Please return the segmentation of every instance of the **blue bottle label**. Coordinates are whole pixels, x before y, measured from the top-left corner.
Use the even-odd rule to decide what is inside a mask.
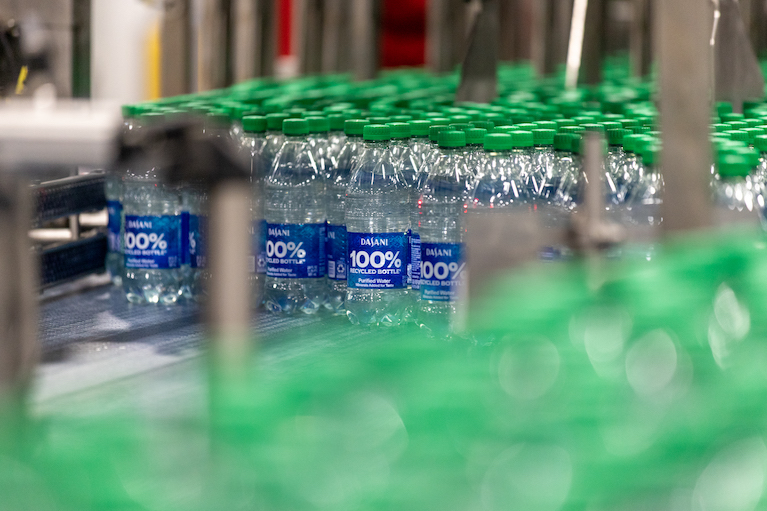
[[[180,215],[147,216],[125,215],[124,255],[126,268],[143,269],[170,269],[179,267],[181,262],[181,219]]]
[[[191,265],[189,249],[190,229],[190,213],[186,211],[182,211],[180,218],[181,254],[181,265]]]
[[[417,233],[411,233],[410,240],[410,261],[411,275],[411,288],[416,290],[420,289],[421,263],[421,244],[420,235]]]
[[[463,244],[451,243],[421,243],[420,287],[422,300],[437,301],[453,301],[457,299],[460,291],[465,282],[464,276],[465,272],[464,249]]]
[[[346,248],[347,242],[347,233],[345,225],[328,224],[326,249],[327,263],[327,275],[330,280],[347,280],[347,252]]]
[[[266,255],[267,276],[277,278],[315,278],[324,277],[325,255],[325,223],[319,224],[277,224],[267,223]]]
[[[206,249],[205,245],[207,237],[207,217],[198,215],[189,215],[189,226],[188,241],[190,266],[193,268],[206,268]]]
[[[121,251],[121,224],[122,206],[121,202],[114,200],[107,201],[108,223],[108,250],[112,252],[117,252]]]
[[[349,255],[347,284],[349,288],[358,289],[400,289],[406,287],[407,276],[406,271],[407,245],[408,241],[407,233],[357,233],[349,232],[347,235]]]
[[[267,233],[267,222],[264,220],[254,220],[251,224],[252,255],[250,261],[250,273],[254,273],[263,274],[267,273],[267,257],[266,253]]]

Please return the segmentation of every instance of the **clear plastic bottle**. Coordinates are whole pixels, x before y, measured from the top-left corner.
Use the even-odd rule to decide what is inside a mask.
[[[266,273],[266,222],[264,218],[264,183],[268,169],[267,163],[263,160],[263,150],[266,143],[265,135],[267,126],[267,122],[265,116],[244,116],[242,120],[242,130],[240,148],[245,160],[250,163],[250,178],[252,194],[251,199],[251,241],[252,253],[250,257],[250,274],[253,305],[257,307],[262,303],[264,280]]]
[[[711,182],[714,203],[714,222],[716,226],[731,228],[748,228],[756,226],[763,214],[763,209],[759,207],[759,202],[764,200],[764,193],[750,175],[752,158],[751,149],[732,143],[720,147],[717,156],[717,174]]]
[[[325,259],[325,181],[316,166],[306,140],[308,133],[308,122],[303,119],[286,119],[283,123],[284,142],[275,159],[265,185],[265,218],[267,222],[267,273],[264,286],[264,302],[268,311],[287,314],[298,312],[314,314],[322,307],[326,296],[326,286],[324,277]]]
[[[335,314],[346,314],[345,303],[347,288],[347,234],[345,214],[345,206],[346,192],[353,167],[362,150],[363,144],[362,134],[365,125],[369,124],[368,120],[356,119],[345,120],[345,145],[339,153],[332,175],[327,184],[327,222],[326,247],[325,251],[327,260],[327,296],[326,307]]]
[[[346,140],[346,137],[344,129],[344,123],[347,118],[343,113],[331,113],[327,115],[330,125],[330,131],[328,135],[328,139],[330,147],[330,157],[335,162]]]
[[[431,148],[431,144],[429,138],[429,129],[431,125],[430,121],[426,120],[414,120],[408,121],[411,131],[410,145],[411,153],[415,158],[420,168],[427,154]]]
[[[399,122],[388,123],[392,138],[390,145],[393,163],[407,186],[408,198],[408,204],[412,204],[417,200],[416,187],[419,169],[418,159],[413,153],[410,142],[411,130],[409,123]],[[408,295],[410,304],[405,315],[405,321],[411,321],[414,317],[413,305],[416,301],[415,296],[418,292],[412,288],[413,265],[420,264],[419,253],[416,253],[416,262],[412,258],[412,226],[408,233],[407,276]]]
[[[754,147],[759,153],[759,163],[756,168],[754,178],[763,183],[767,181],[767,135],[757,135],[754,140]]]
[[[514,130],[509,132],[512,138],[513,147],[511,157],[512,161],[512,165],[518,172],[521,180],[524,184],[525,194],[525,198],[531,201],[540,194],[539,190],[541,186],[540,180],[542,176],[538,175],[533,165],[533,156],[534,137],[532,131],[520,130]]]
[[[345,200],[348,251],[349,255],[346,303],[347,315],[353,324],[395,326],[402,323],[409,305],[406,269],[410,220],[408,204],[408,190],[394,164],[388,146],[391,131],[387,125],[366,125],[363,130],[364,148],[352,172]]]
[[[485,154],[483,146],[485,137],[487,133],[487,129],[470,127],[464,130],[466,138],[466,144],[465,153],[468,170],[475,176],[479,173],[479,170],[482,165]]]
[[[318,170],[325,180],[329,179],[333,171],[334,161],[331,155],[331,146],[328,137],[330,126],[328,118],[323,116],[306,116],[309,127],[309,134],[307,140],[312,155]]]
[[[456,304],[465,282],[465,224],[463,216],[467,205],[469,182],[472,177],[466,166],[464,154],[465,134],[459,131],[442,131],[439,136],[441,155],[432,168],[422,188],[419,220],[421,245],[420,297],[417,323],[433,335],[442,336],[454,333],[457,308]]]
[[[532,154],[532,164],[533,172],[537,185],[537,190],[534,196],[534,200],[538,200],[543,196],[543,203],[548,203],[547,192],[544,188],[550,183],[554,173],[554,138],[557,132],[553,129],[545,128],[537,128],[532,131],[534,146]]]
[[[620,222],[627,230],[628,245],[622,250],[623,254],[632,256],[637,255],[643,259],[649,260],[655,256],[660,227],[662,223],[661,209],[664,196],[664,183],[663,176],[659,169],[660,146],[655,142],[644,145],[642,152],[642,158],[644,165],[644,171],[634,184],[630,198],[618,206],[618,210],[622,212],[620,216]]]
[[[267,121],[266,141],[262,153],[262,157],[267,165],[266,169],[271,169],[274,163],[274,159],[281,148],[285,139],[282,130],[283,121],[289,117],[284,113],[271,113],[266,115]]]
[[[496,210],[495,209],[524,204],[524,194],[523,185],[519,180],[519,175],[517,171],[512,165],[512,152],[513,144],[511,135],[504,133],[493,133],[486,136],[484,146],[485,155],[483,159],[483,165],[469,187],[469,194],[470,204],[473,209]]]
[[[169,188],[160,181],[158,168],[136,168],[127,170],[123,183],[123,245],[125,270],[123,284],[127,299],[133,303],[158,303],[167,305],[175,303],[179,300],[180,267],[182,254],[181,245],[181,206],[177,190]],[[142,126],[150,126],[164,120],[161,114],[149,113],[141,116],[139,121]]]
[[[416,149],[421,151],[421,163],[411,195],[409,206],[410,216],[410,245],[409,249],[410,257],[411,274],[410,278],[411,294],[413,299],[412,312],[408,311],[408,317],[412,316],[414,321],[416,321],[420,298],[421,244],[420,230],[421,196],[424,185],[433,165],[440,153],[438,145],[438,134],[449,129],[444,125],[431,125],[431,121],[410,121],[411,132],[423,133],[428,125],[428,144],[422,141],[417,144],[411,144],[411,151],[415,154]],[[425,139],[424,135],[419,135],[418,139]]]

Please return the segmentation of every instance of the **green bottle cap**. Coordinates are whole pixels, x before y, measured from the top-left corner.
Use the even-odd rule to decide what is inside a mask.
[[[605,133],[612,129],[618,129],[622,128],[622,125],[618,122],[612,121],[609,121],[601,123],[603,127]]]
[[[515,127],[517,130],[530,131],[537,128],[538,127],[536,123],[517,123]]]
[[[555,121],[539,121],[535,123],[537,127],[537,129],[550,129],[555,130],[559,127]]]
[[[660,161],[660,154],[661,148],[659,144],[655,143],[647,143],[643,148],[641,154],[642,159],[643,163],[647,166],[649,170],[655,167]]]
[[[732,105],[728,102],[717,102],[715,106],[718,115],[721,117],[722,115],[731,114],[733,111]]]
[[[414,119],[412,115],[407,115],[401,114],[399,115],[395,115],[390,117],[391,121],[396,122],[408,122]]]
[[[364,126],[363,131],[363,139],[366,141],[388,141],[391,137],[391,133],[390,129],[388,125],[376,124],[369,124]]]
[[[565,127],[561,127],[559,131],[562,133],[574,134],[578,134],[584,132],[585,130],[586,129],[581,126],[563,126]]]
[[[732,151],[723,151],[719,153],[718,164],[718,172],[721,177],[725,179],[739,177],[746,177],[750,172],[750,158],[744,153]]]
[[[287,119],[288,115],[284,113],[270,113],[266,115],[267,122],[267,126],[268,130],[273,131],[277,131],[282,129],[283,121]]]
[[[248,115],[242,118],[243,131],[250,133],[258,133],[265,132],[267,128],[267,120],[265,116]]]
[[[438,142],[440,132],[450,130],[449,126],[440,124],[436,125],[431,125],[429,129],[429,138],[431,142]]]
[[[761,152],[767,152],[767,135],[762,134],[764,135],[759,135],[754,138],[754,146]]]
[[[362,136],[363,134],[364,127],[369,124],[369,121],[365,119],[347,119],[344,124],[344,131],[347,136]]]
[[[450,130],[455,130],[464,131],[467,129],[471,128],[473,126],[469,123],[453,123],[448,126],[452,129]]]
[[[557,129],[561,131],[563,129],[561,128],[575,126],[578,124],[572,119],[558,119],[555,121],[557,124]]]
[[[299,118],[288,118],[283,121],[282,131],[285,135],[292,136],[306,135],[309,131],[309,124],[307,120]]]
[[[730,112],[720,112],[719,114],[723,122],[739,121],[744,119],[744,115],[740,113],[736,113],[732,112],[732,108],[730,104]]]
[[[749,144],[753,145],[753,144],[755,137],[761,135],[765,133],[764,129],[760,127],[751,127],[741,130],[747,133],[749,138]]]
[[[553,129],[540,128],[532,130],[533,138],[535,146],[549,146],[553,145],[556,133],[557,132]]]
[[[731,140],[741,141],[739,142],[749,143],[749,137],[747,132],[743,130],[730,130],[723,132],[731,136]]]
[[[749,128],[758,127],[762,125],[762,120],[758,118],[747,118],[749,119],[745,119],[745,121],[748,125]]]
[[[744,129],[748,127],[748,123],[744,121],[730,121],[725,124],[729,125],[729,130],[737,130]]]
[[[435,117],[430,119],[433,125],[443,125],[447,126],[449,125],[451,121],[447,118],[443,117]]]
[[[639,125],[638,121],[634,119],[622,119],[619,121],[624,129],[629,129],[635,126]]]
[[[440,132],[438,142],[440,148],[453,148],[464,147],[466,144],[466,137],[464,131],[452,130],[446,130]]]
[[[490,152],[505,151],[509,151],[513,148],[512,136],[506,133],[490,133],[486,135],[484,142],[484,150]]]
[[[472,117],[468,115],[462,114],[458,114],[450,116],[450,119],[452,123],[468,123],[472,121]]]
[[[126,118],[134,117],[137,113],[137,109],[135,105],[124,105],[121,107],[122,115],[125,119]]]
[[[616,146],[623,144],[624,137],[630,134],[629,130],[621,128],[611,129],[607,130],[608,144]]]
[[[623,145],[624,151],[631,153],[636,152],[636,147],[640,140],[643,135],[627,134],[631,132],[627,129],[626,132],[627,133],[623,138]]]
[[[518,148],[527,147],[532,147],[534,142],[533,132],[529,131],[516,130],[511,132],[512,140],[514,147]]]
[[[484,129],[488,131],[492,130],[494,128],[494,124],[492,122],[488,121],[478,120],[476,120],[471,122],[472,126],[476,128],[480,128]]]
[[[571,149],[574,154],[581,154],[582,146],[582,138],[583,138],[581,134],[570,134],[571,140]]]
[[[331,113],[327,115],[330,125],[330,129],[333,131],[343,131],[344,127],[345,118],[344,114],[336,113]]]
[[[487,133],[487,130],[482,128],[470,128],[463,131],[466,135],[466,141],[467,145],[483,145],[485,137]]]
[[[329,119],[323,116],[312,116],[304,118],[308,121],[309,133],[326,133],[330,130],[330,126]]]
[[[429,137],[429,130],[431,123],[429,120],[413,120],[408,122],[411,130],[411,136],[416,137]]]
[[[554,141],[554,149],[558,151],[564,151],[571,152],[571,138],[569,133],[560,133],[555,134]]]
[[[722,123],[712,124],[712,131],[721,133],[729,130],[732,129],[729,124]]]
[[[406,122],[389,122],[388,125],[390,129],[391,139],[403,139],[410,138],[411,134],[411,129],[410,125]]]
[[[390,117],[377,116],[376,117],[372,117],[368,118],[368,121],[372,124],[379,125],[383,125],[388,123],[391,122]]]
[[[516,126],[510,125],[500,125],[493,128],[492,132],[497,133],[510,133],[517,130]]]
[[[601,124],[595,123],[585,123],[587,124],[582,124],[582,126],[586,132],[604,133],[605,132],[605,128]]]

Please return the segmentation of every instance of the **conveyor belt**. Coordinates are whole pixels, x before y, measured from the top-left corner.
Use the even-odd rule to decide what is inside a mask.
[[[61,411],[60,399],[85,399],[88,390],[95,391],[106,384],[128,379],[131,393],[162,392],[158,386],[184,393],[192,391],[187,386],[200,379],[205,372],[200,369],[204,330],[200,320],[200,307],[195,304],[181,304],[174,306],[140,306],[127,303],[121,289],[110,286],[101,287],[49,300],[41,305],[40,337],[43,348],[43,357],[35,390],[35,401],[44,408],[52,406]],[[340,350],[371,340],[370,331],[352,326],[345,318],[326,315],[286,317],[269,314],[262,310],[254,313],[253,326],[259,337],[259,354],[267,370],[283,370],[300,371],[303,364],[311,364],[313,354],[329,349]],[[375,336],[376,341],[403,334],[403,329],[384,330],[378,329]],[[160,401],[174,404],[176,394],[165,395]]]

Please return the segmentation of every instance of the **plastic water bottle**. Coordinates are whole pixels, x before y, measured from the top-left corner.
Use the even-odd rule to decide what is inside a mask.
[[[569,210],[569,204],[562,204],[563,198],[560,191],[560,187],[562,175],[571,167],[573,158],[571,148],[572,142],[569,134],[565,133],[558,133],[554,136],[553,143],[553,156],[551,165],[542,177],[538,199],[540,203]]]
[[[469,187],[469,196],[471,207],[475,209],[495,209],[524,204],[524,186],[519,179],[519,174],[512,164],[512,150],[513,146],[512,135],[505,133],[492,133],[485,136],[483,164]]]
[[[570,153],[569,158],[565,158],[559,162],[560,166],[559,175],[560,176],[557,202],[565,209],[571,211],[575,209],[580,203],[582,195],[582,190],[584,182],[584,176],[582,164],[581,154],[582,135],[574,133],[567,133],[570,144]]]
[[[343,113],[332,113],[327,115],[330,126],[330,131],[328,134],[328,140],[330,147],[330,155],[334,162],[336,161],[340,152],[343,147],[346,140],[346,136],[344,130],[344,123],[347,118]]]
[[[107,172],[105,176],[105,194],[107,202],[108,223],[107,230],[108,252],[106,258],[106,268],[114,285],[121,286],[124,269],[124,261],[121,244],[122,211],[123,207],[122,186],[122,181],[121,176],[114,172]]]
[[[170,189],[160,182],[157,168],[143,169],[129,169],[124,177],[123,198],[123,245],[125,270],[123,284],[127,299],[133,303],[150,303],[173,304],[179,300],[180,267],[182,254],[181,245],[181,207],[177,190]],[[162,114],[143,114],[140,119],[141,126],[149,126],[163,120]]]
[[[411,153],[416,159],[420,168],[428,152],[430,151],[431,145],[429,138],[429,129],[431,125],[430,121],[426,120],[414,120],[408,121],[411,131],[410,145]]]
[[[767,182],[767,135],[757,135],[754,140],[754,146],[759,153],[759,162],[755,170],[755,179],[761,182]]]
[[[416,191],[419,169],[419,158],[414,154],[410,144],[411,132],[410,124],[402,122],[389,123],[392,139],[389,147],[393,161],[398,172],[404,180],[407,188],[409,206],[419,199]],[[415,295],[419,294],[418,290],[413,290],[413,268],[416,264],[420,266],[420,248],[415,251],[416,261],[413,261],[412,225],[408,233],[408,253],[406,261],[407,273],[407,283],[409,299],[409,305],[405,314],[404,321],[410,321],[414,319],[414,305],[416,301]]]
[[[337,158],[335,167],[327,185],[327,223],[326,246],[325,250],[327,263],[327,296],[326,307],[336,314],[345,314],[346,310],[344,305],[346,297],[348,272],[347,267],[347,234],[345,214],[345,205],[346,193],[352,169],[362,151],[363,143],[363,130],[365,125],[369,124],[368,120],[353,119],[345,121],[345,143]]]
[[[534,147],[532,153],[532,170],[537,185],[537,189],[533,199],[537,200],[543,197],[543,203],[548,203],[547,192],[544,188],[550,183],[554,173],[554,138],[557,132],[553,129],[545,128],[537,128],[532,131]]]
[[[487,133],[487,129],[470,127],[464,130],[466,138],[466,144],[465,153],[468,170],[475,176],[478,174],[479,170],[483,163],[483,159],[485,155],[483,146],[485,137]]]
[[[622,210],[621,223],[627,228],[629,241],[631,246],[625,248],[624,253],[634,254],[638,253],[644,259],[651,259],[656,251],[655,243],[658,237],[660,227],[662,223],[661,208],[664,196],[664,183],[663,176],[659,169],[660,146],[654,142],[645,145],[642,150],[643,172],[634,183],[631,196],[623,203],[618,206]]]
[[[249,264],[253,304],[257,306],[261,304],[263,297],[263,288],[266,271],[266,222],[264,218],[264,182],[268,169],[268,163],[263,160],[263,150],[266,143],[265,135],[267,126],[266,118],[262,116],[245,116],[242,120],[242,130],[240,148],[245,160],[250,163],[250,177],[252,194],[251,199],[251,253]]]
[[[518,130],[514,130],[509,132],[512,138],[513,149],[511,155],[512,165],[519,174],[520,178],[524,184],[525,192],[525,198],[531,200],[539,195],[540,182],[539,181],[540,177],[534,168],[532,159],[534,142],[534,137],[532,131]]]
[[[283,121],[289,117],[284,113],[271,113],[266,115],[267,121],[266,141],[262,153],[262,157],[268,165],[267,169],[271,169],[274,159],[281,148],[285,140],[282,129]]]
[[[308,133],[308,122],[303,119],[286,119],[283,123],[284,142],[275,159],[265,185],[265,218],[267,222],[267,273],[264,286],[264,301],[268,311],[288,314],[300,311],[309,314],[316,313],[323,305],[326,296],[325,273],[325,181],[316,166],[306,140]]]
[[[330,127],[329,120],[323,116],[310,116],[305,118],[309,126],[309,134],[307,140],[309,148],[319,172],[326,180],[330,178],[334,165],[328,134]]]
[[[720,146],[717,157],[717,174],[711,182],[714,204],[714,224],[721,227],[753,227],[758,223],[760,215],[764,216],[764,209],[759,207],[760,197],[765,197],[750,175],[751,169],[752,150],[738,144],[730,143]]]
[[[421,206],[419,214],[421,247],[420,298],[417,322],[420,326],[439,336],[451,333],[454,329],[457,300],[461,295],[465,280],[465,251],[464,242],[465,230],[463,213],[468,197],[469,180],[471,175],[466,166],[464,154],[465,133],[457,131],[442,131],[439,136],[441,155],[432,168],[423,186],[421,194]]]
[[[345,201],[348,250],[348,273],[346,303],[347,315],[353,324],[396,326],[402,322],[409,304],[406,271],[410,217],[408,207],[408,189],[393,163],[389,149],[390,129],[385,125],[366,125],[363,131],[364,149],[352,171]]]

